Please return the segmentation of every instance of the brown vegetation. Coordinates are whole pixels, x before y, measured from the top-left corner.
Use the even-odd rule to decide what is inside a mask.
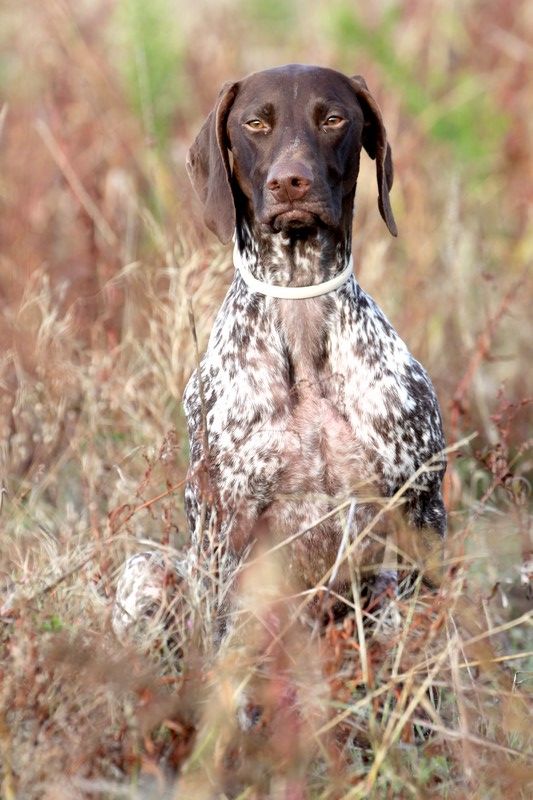
[[[528,685],[532,670],[530,573],[528,395],[530,289],[526,272],[532,244],[527,205],[532,163],[528,131],[529,4],[467,1],[452,11],[445,2],[373,3],[366,13],[345,2],[199,2],[119,0],[33,0],[0,10],[0,470],[0,587],[0,781],[4,798],[279,798],[530,797]],[[444,558],[446,577],[435,594],[418,583],[396,603],[396,626],[359,603],[341,623],[331,613],[322,629],[305,615],[309,597],[293,597],[283,578],[283,550],[260,556],[237,577],[241,597],[236,633],[218,652],[211,643],[214,582],[189,586],[170,638],[156,618],[138,643],[123,648],[113,638],[109,621],[117,572],[126,555],[149,544],[170,558],[188,540],[181,499],[188,453],[179,398],[195,360],[188,310],[190,297],[201,349],[231,276],[230,255],[205,232],[183,169],[185,151],[223,80],[287,61],[317,62],[364,75],[383,107],[397,172],[392,198],[401,237],[387,238],[375,206],[375,181],[369,164],[361,174],[355,228],[355,272],[435,379],[451,448],[447,493],[451,529]],[[417,558],[405,562],[406,580]]]

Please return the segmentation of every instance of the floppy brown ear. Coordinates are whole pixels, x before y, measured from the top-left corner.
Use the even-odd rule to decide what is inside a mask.
[[[234,232],[236,219],[234,201],[230,183],[231,170],[229,161],[226,126],[227,118],[237,92],[238,83],[227,83],[222,88],[215,107],[210,113],[188,153],[186,164],[189,177],[204,206],[204,220],[207,226],[224,243],[229,242]]]
[[[363,132],[363,147],[371,158],[376,160],[376,169],[378,189],[378,206],[382,217],[386,223],[391,235],[397,236],[398,232],[390,203],[389,192],[393,183],[393,170],[391,148],[387,141],[386,132],[380,110],[375,100],[371,94],[363,77],[356,75],[351,78],[354,87],[365,117],[365,126]]]

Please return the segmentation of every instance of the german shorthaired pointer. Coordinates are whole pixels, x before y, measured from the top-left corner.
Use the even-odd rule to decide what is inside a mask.
[[[237,562],[265,529],[274,541],[291,540],[285,546],[287,568],[302,587],[311,588],[328,574],[341,592],[349,578],[338,556],[377,513],[368,495],[391,497],[427,462],[434,461],[431,470],[422,470],[404,496],[405,517],[410,527],[443,535],[447,523],[440,489],[445,468],[441,419],[434,389],[423,367],[415,360],[374,301],[358,285],[351,267],[352,214],[362,147],[376,163],[379,210],[392,236],[398,235],[388,195],[393,179],[391,154],[381,113],[364,80],[325,68],[291,65],[256,73],[236,83],[226,84],[190,151],[187,166],[191,180],[202,202],[206,224],[226,244],[234,236],[235,275],[213,327],[206,353],[185,389],[184,406],[189,429],[191,460],[186,505],[195,556],[214,538],[204,533],[211,529]],[[121,633],[157,595],[157,583],[143,553],[129,560],[118,587],[115,629]],[[353,498],[349,514],[332,511],[345,499]]]

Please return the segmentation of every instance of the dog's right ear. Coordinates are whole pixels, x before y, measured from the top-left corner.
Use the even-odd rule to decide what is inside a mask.
[[[238,83],[227,83],[222,88],[215,107],[209,115],[188,153],[186,164],[188,174],[193,185],[204,206],[204,220],[207,226],[224,243],[228,243],[234,232],[236,220],[235,206],[230,183],[231,171],[228,152],[228,141],[226,125],[228,115],[238,90]]]

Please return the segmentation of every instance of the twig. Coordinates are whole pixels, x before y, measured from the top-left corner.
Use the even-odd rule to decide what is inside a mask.
[[[1,108],[0,111],[0,139],[1,139],[3,132],[8,110],[8,104],[4,103]]]
[[[49,128],[43,120],[37,120],[35,127],[55,162],[69,184],[74,194],[94,223],[100,234],[109,246],[117,245],[117,237],[97,206],[83,186],[79,178]]]
[[[128,514],[116,527],[112,527],[113,535],[137,513],[142,510],[149,507],[160,500],[169,495],[185,484],[187,478],[183,478],[177,483],[171,486],[163,492],[156,496],[147,500],[134,508]],[[111,524],[120,511],[129,506],[123,505],[109,513],[109,520]]]
[[[466,740],[472,744],[506,753],[515,756],[531,760],[531,757],[524,751],[517,750],[482,738],[470,733],[465,733],[432,723],[429,720],[412,717],[411,720],[413,724],[419,725],[441,734],[443,734],[446,738]]]

